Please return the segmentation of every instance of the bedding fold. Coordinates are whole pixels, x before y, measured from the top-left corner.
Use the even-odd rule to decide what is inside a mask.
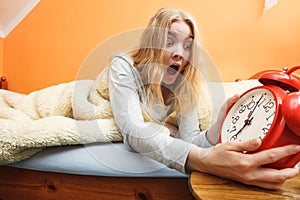
[[[64,83],[52,86],[27,94],[27,95],[5,90],[0,90],[0,165],[16,162],[27,158],[40,151],[45,147],[67,145],[85,144],[97,142],[109,142],[122,141],[122,136],[114,122],[110,107],[108,91],[108,83],[107,78],[108,70],[104,70],[95,80],[78,80],[67,83]]]

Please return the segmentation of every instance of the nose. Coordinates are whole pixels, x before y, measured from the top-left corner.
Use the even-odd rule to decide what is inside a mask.
[[[174,58],[178,58],[182,59],[184,56],[184,50],[182,46],[180,45],[174,45],[174,47],[172,53],[172,57]]]

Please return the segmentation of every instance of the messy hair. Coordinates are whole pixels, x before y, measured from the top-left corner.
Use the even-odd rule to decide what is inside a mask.
[[[139,68],[140,73],[146,88],[147,99],[150,106],[155,101],[159,101],[164,102],[161,89],[161,83],[164,75],[163,68],[164,51],[166,43],[168,30],[169,30],[172,23],[178,21],[183,21],[190,27],[193,38],[193,45],[191,55],[188,64],[182,73],[181,77],[177,83],[175,88],[172,88],[173,96],[172,101],[173,108],[177,113],[177,115],[183,112],[193,111],[199,102],[199,97],[204,90],[201,89],[204,87],[204,80],[200,73],[201,63],[201,51],[199,35],[197,26],[193,18],[186,12],[182,10],[171,8],[162,8],[156,12],[154,16],[151,18],[147,27],[142,34],[139,47],[132,55],[135,67]]]

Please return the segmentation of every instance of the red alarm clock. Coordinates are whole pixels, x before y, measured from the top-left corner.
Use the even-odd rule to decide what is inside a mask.
[[[291,73],[300,68],[300,66],[296,66],[285,72],[268,72],[262,75],[259,80],[263,85],[252,88],[243,93],[238,101],[230,108],[228,110],[222,124],[221,129],[220,142],[233,141],[243,141],[255,138],[260,138],[262,141],[262,146],[256,151],[259,151],[291,144],[300,144],[300,95],[299,91],[300,87],[300,83]],[[299,153],[281,159],[266,166],[279,169],[290,167],[294,167],[300,160],[300,153]]]

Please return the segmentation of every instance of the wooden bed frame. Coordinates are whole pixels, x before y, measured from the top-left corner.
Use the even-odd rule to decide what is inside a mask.
[[[97,200],[121,200],[129,199],[138,200],[150,200],[154,199],[163,200],[190,200],[194,199],[188,187],[188,178],[157,178],[135,177],[117,177],[97,176],[79,175],[51,172],[46,172],[33,170],[23,169],[12,167],[0,166],[0,199],[21,199],[25,200],[28,199],[32,200],[37,199],[65,199],[76,200],[74,199]]]
[[[158,178],[136,177],[113,177],[101,176],[79,175],[52,172],[48,172],[18,168],[14,167],[0,166],[0,200],[13,199],[65,199],[86,199],[84,200],[100,199],[117,200],[121,199],[150,200],[154,199],[165,200],[184,200],[194,199],[188,185],[188,178]],[[267,71],[263,71],[258,73],[251,77],[256,79],[263,73]],[[5,81],[4,85],[7,87],[6,79],[2,80],[2,77],[0,82]]]
[[[0,79],[0,89],[4,89],[7,90],[8,89],[7,80],[6,82],[6,77],[4,76],[3,75]]]

